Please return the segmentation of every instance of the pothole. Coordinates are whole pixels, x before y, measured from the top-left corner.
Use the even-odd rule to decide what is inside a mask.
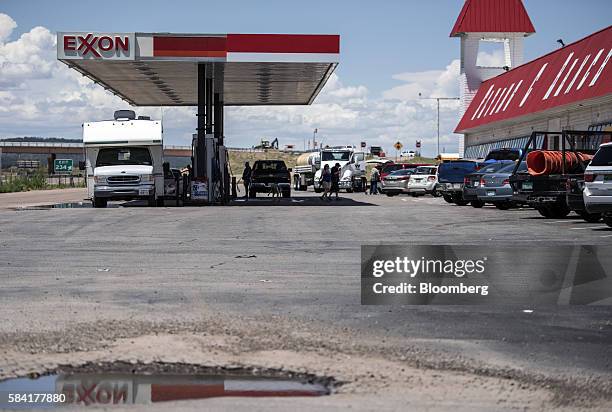
[[[9,408],[26,405],[30,407],[70,405],[85,406],[143,404],[171,401],[202,399],[218,397],[273,397],[322,396],[331,394],[340,383],[330,377],[322,377],[310,374],[296,373],[282,370],[238,367],[210,367],[188,364],[173,364],[165,363],[135,364],[124,362],[90,363],[79,366],[61,366],[42,375],[38,374],[0,381],[0,408]],[[9,394],[13,394],[12,403]]]

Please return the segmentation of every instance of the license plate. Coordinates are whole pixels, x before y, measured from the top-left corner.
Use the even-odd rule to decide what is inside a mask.
[[[487,191],[487,196],[493,196],[495,195],[495,191]]]
[[[605,175],[604,176],[604,181],[612,181],[612,174],[607,174]]]
[[[473,184],[474,187],[479,187],[479,183],[480,185],[479,181],[474,181]]]
[[[525,190],[532,190],[533,188],[533,183],[531,182],[523,182],[522,185],[522,189]]]
[[[453,187],[456,189],[461,189],[461,184],[453,184]]]
[[[144,196],[149,194],[149,190],[147,189],[139,189],[139,195]]]

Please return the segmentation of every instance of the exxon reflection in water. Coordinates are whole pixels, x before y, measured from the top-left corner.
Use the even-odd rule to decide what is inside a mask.
[[[117,374],[66,374],[48,375],[36,378],[21,378],[11,379],[0,382],[0,408],[26,408],[57,407],[67,405],[80,406],[146,404],[146,403],[233,396],[240,397],[273,397],[318,396],[327,395],[331,392],[326,385],[299,379],[246,376],[216,375],[171,375]],[[8,394],[58,394],[57,402],[37,402],[9,403]]]

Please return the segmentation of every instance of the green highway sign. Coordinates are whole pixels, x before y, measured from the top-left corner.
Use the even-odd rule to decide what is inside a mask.
[[[71,159],[55,159],[54,162],[54,171],[55,173],[64,174],[71,174],[73,169],[73,160]]]

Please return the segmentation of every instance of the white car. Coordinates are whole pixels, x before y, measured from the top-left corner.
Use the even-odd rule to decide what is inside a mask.
[[[608,226],[612,227],[612,142],[601,145],[585,172],[585,187],[583,192],[583,196],[587,212],[592,213],[601,213],[604,221]]]
[[[410,159],[415,157],[415,152],[413,151],[405,151],[400,153],[400,158],[406,158]]]
[[[427,194],[437,195],[435,190],[437,183],[437,166],[419,166],[411,176],[407,186],[408,192],[415,196]]]

